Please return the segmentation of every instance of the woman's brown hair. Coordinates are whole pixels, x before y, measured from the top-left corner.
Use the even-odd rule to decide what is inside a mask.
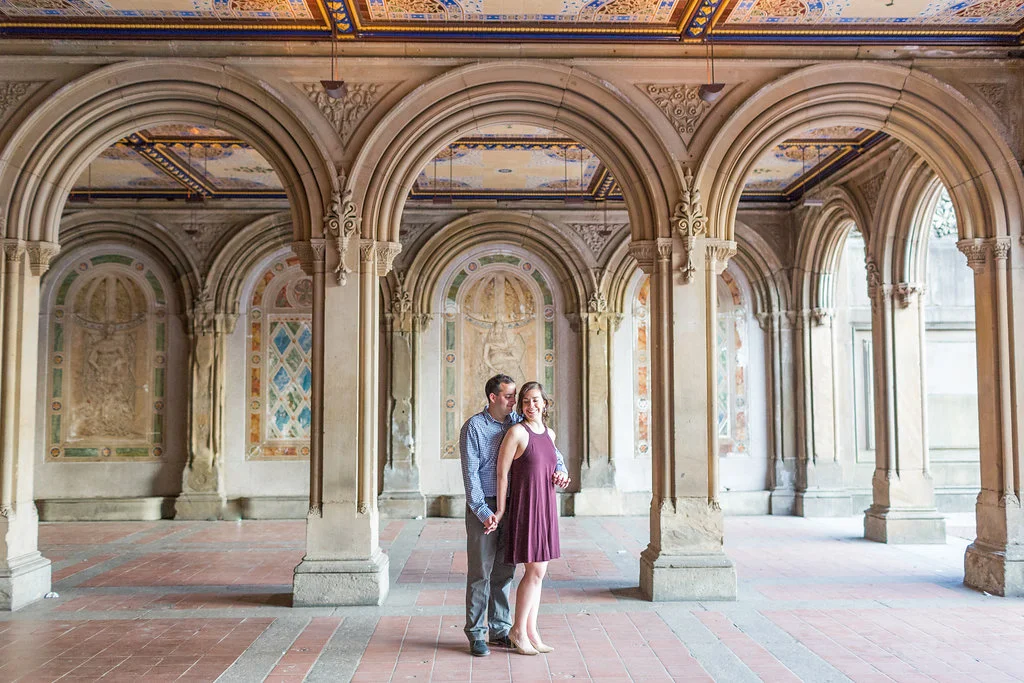
[[[545,393],[542,383],[535,381],[531,381],[525,383],[520,389],[516,406],[516,412],[523,417],[523,405],[524,399],[527,393],[535,389],[540,390],[542,398],[544,402],[544,407],[541,415],[543,424],[547,426],[548,410],[551,401]]]

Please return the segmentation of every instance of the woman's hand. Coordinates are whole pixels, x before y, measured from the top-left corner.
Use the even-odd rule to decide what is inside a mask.
[[[500,512],[501,513],[495,513],[489,516],[484,526],[485,527],[484,531],[485,535],[490,533],[496,530],[502,518],[504,513]]]

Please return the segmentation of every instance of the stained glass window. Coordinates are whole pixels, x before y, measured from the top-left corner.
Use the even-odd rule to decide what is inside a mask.
[[[650,296],[650,277],[644,274],[638,283],[633,300],[632,310],[634,329],[634,413],[635,431],[634,438],[636,457],[650,457],[650,427],[651,405],[649,336],[650,314],[649,300]]]
[[[310,400],[312,379],[310,356],[312,345],[311,313],[312,305],[312,281],[302,271],[295,257],[276,261],[263,273],[257,282],[252,296],[248,327],[249,359],[249,390],[248,459],[299,459],[308,457],[311,416]]]

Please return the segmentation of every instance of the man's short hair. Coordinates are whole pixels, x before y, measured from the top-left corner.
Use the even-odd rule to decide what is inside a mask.
[[[489,399],[491,394],[498,394],[500,390],[500,386],[504,384],[515,384],[514,380],[509,376],[505,374],[498,374],[488,379],[485,385],[485,395],[489,401]]]

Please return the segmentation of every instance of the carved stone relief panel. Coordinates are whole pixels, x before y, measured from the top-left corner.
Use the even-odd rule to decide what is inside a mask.
[[[583,240],[595,258],[599,257],[611,239],[627,227],[627,223],[567,223],[568,227]]]
[[[60,281],[52,308],[48,357],[48,376],[51,400],[47,425],[48,459],[64,461],[155,460],[163,456],[166,377],[167,310],[163,284],[144,261],[122,254],[104,254],[80,261]]]
[[[334,99],[328,96],[319,83],[302,83],[297,85],[303,92],[320,110],[331,123],[341,138],[343,145],[347,146],[357,128],[375,106],[396,84],[390,83],[347,82],[347,91],[341,99]]]
[[[0,124],[7,120],[30,95],[44,84],[40,82],[22,81],[6,81],[0,83]]]
[[[542,381],[548,396],[554,398],[555,358],[554,330],[555,304],[547,277],[527,259],[513,254],[489,254],[467,260],[454,274],[443,291],[443,381],[444,427],[442,458],[459,458],[458,441],[462,422],[484,407],[483,387],[488,378],[499,373],[509,374],[519,384],[532,380]]]
[[[248,390],[247,459],[308,459],[311,416],[312,279],[304,274],[297,257],[280,258],[261,274],[253,291],[248,317]]]

